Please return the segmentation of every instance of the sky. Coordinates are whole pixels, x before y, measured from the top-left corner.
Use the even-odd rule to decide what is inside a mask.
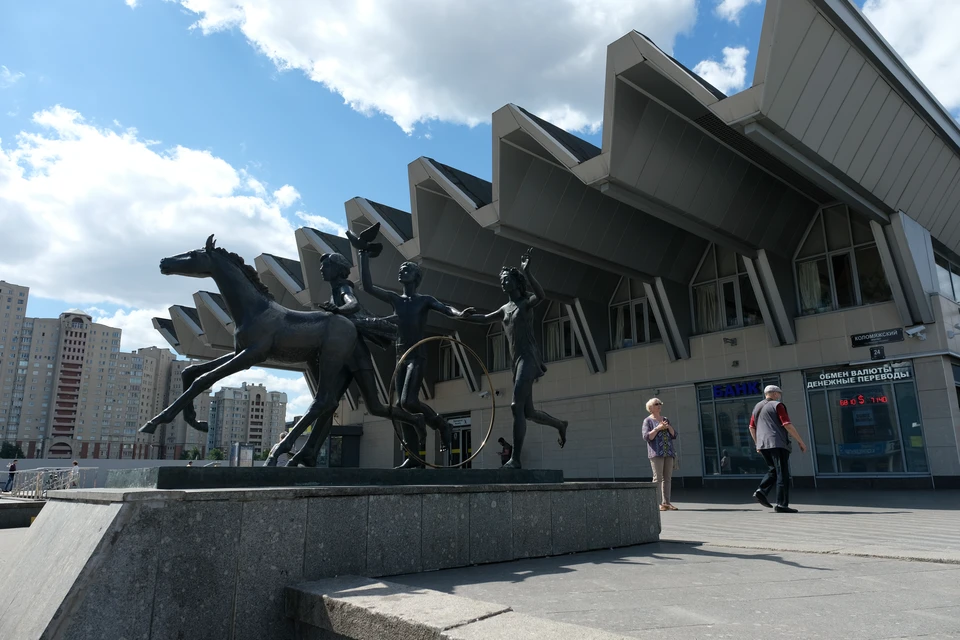
[[[7,0],[0,5],[0,234],[6,241],[0,257],[0,279],[30,287],[29,316],[53,317],[70,308],[85,308],[97,321],[123,328],[123,349],[167,345],[149,321],[173,304],[192,304],[192,292],[215,284],[159,274],[159,259],[199,247],[210,233],[249,262],[264,251],[297,258],[293,231],[302,225],[342,234],[345,201],[358,195],[409,211],[407,164],[424,155],[489,180],[492,172],[490,113],[508,103],[517,104],[599,145],[606,46],[635,28],[730,96],[751,84],[764,7],[763,0],[489,0],[476,3],[450,0],[111,0]],[[950,31],[960,20],[960,3],[931,0],[869,0],[857,4],[943,104],[955,115],[960,108],[960,41]],[[289,413],[301,413],[309,400],[303,380],[296,374],[254,369],[227,379],[224,383],[259,382],[290,395]]]

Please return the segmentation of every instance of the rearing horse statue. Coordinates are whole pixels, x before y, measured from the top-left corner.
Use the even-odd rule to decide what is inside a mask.
[[[325,425],[329,422],[349,381],[348,360],[352,354],[357,340],[357,329],[350,319],[324,311],[295,311],[279,305],[259,279],[256,271],[235,254],[215,246],[214,236],[210,235],[204,248],[162,259],[159,267],[162,274],[214,279],[234,321],[234,352],[207,362],[187,367],[182,374],[185,391],[169,406],[139,429],[144,433],[154,433],[158,425],[169,423],[183,410],[185,422],[201,431],[209,430],[206,421],[197,421],[193,400],[221,379],[269,360],[294,364],[306,364],[317,383],[317,393],[309,408],[285,439],[286,449],[311,424]],[[315,442],[323,429],[316,429],[305,449],[315,450],[322,442]],[[309,464],[310,456],[301,461]]]

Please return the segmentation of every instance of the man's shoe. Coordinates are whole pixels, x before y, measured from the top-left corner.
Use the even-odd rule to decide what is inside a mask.
[[[757,502],[764,506],[771,509],[773,505],[772,505],[764,494],[760,490],[756,490],[753,495]]]
[[[780,513],[798,513],[798,510],[793,508],[777,505],[775,508],[775,512]]]

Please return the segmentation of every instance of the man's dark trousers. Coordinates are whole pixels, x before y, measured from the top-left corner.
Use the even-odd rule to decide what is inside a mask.
[[[777,489],[777,506],[784,507],[789,507],[789,492],[790,482],[789,459],[790,451],[784,448],[760,449],[761,454],[768,466],[768,471],[759,485],[760,492],[766,495],[776,483]]]

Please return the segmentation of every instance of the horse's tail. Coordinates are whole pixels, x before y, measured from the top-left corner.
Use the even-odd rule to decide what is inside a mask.
[[[380,318],[370,317],[364,317],[360,318],[352,318],[360,336],[381,348],[385,349],[395,342],[398,334],[396,325]]]

